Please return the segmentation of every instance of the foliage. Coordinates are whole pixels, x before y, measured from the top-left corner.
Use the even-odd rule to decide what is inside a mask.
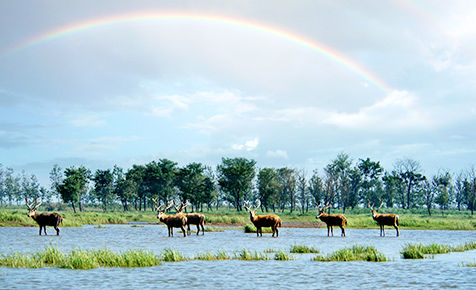
[[[286,261],[293,260],[295,259],[292,257],[287,253],[283,251],[277,251],[274,256],[274,260],[282,261]]]
[[[256,251],[253,252],[246,249],[243,249],[235,253],[235,258],[239,260],[244,260],[248,261],[257,260],[269,260],[269,258],[266,254],[260,253]]]
[[[462,245],[453,246],[449,245],[436,244],[424,245],[420,243],[418,244],[407,244],[401,252],[404,259],[424,259],[425,255],[444,254],[442,253],[459,252],[466,251],[476,249],[476,242],[469,242]]]
[[[301,254],[314,253],[319,253],[319,250],[316,248],[303,245],[292,245],[290,251],[290,253],[297,253]]]

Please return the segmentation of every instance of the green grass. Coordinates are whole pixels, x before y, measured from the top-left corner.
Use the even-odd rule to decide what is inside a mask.
[[[424,259],[426,254],[427,255],[443,254],[445,253],[466,251],[476,249],[476,242],[469,242],[462,245],[453,246],[449,245],[435,244],[424,245],[420,243],[418,244],[407,244],[401,252],[404,259]]]
[[[266,254],[255,251],[253,252],[246,249],[243,249],[235,253],[235,259],[242,260],[250,261],[255,260],[269,260],[269,258]]]
[[[205,253],[200,253],[196,255],[194,259],[197,260],[213,261],[222,260],[229,260],[233,258],[224,251],[219,251],[214,254],[209,252]]]
[[[115,253],[107,249],[95,250],[86,250],[76,249],[68,253],[64,253],[55,247],[51,246],[38,252],[31,254],[27,254],[15,253],[7,255],[0,255],[0,266],[18,268],[32,268],[53,267],[71,269],[91,269],[101,267],[147,267],[159,265],[160,261],[157,256],[150,252],[139,250],[131,250],[120,253]]]
[[[314,261],[321,261],[325,262],[334,261],[359,261],[380,262],[384,262],[388,260],[383,254],[379,252],[372,246],[365,246],[355,245],[351,248],[346,248],[338,250],[326,256],[317,256],[312,259]]]
[[[474,263],[467,263],[463,264],[463,266],[468,267],[476,267],[476,262],[472,262]]]
[[[185,257],[181,254],[181,253],[171,248],[168,248],[164,249],[160,256],[160,259],[165,262],[176,262],[185,261],[189,259]]]
[[[282,261],[295,260],[289,254],[283,251],[277,251],[274,256],[274,260]]]
[[[296,253],[300,254],[311,253],[319,253],[319,251],[317,248],[305,246],[306,245],[292,245],[290,251],[290,253]]]

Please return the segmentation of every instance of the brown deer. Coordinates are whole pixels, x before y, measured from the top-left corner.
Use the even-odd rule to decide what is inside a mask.
[[[380,209],[383,204],[383,200],[377,210],[373,210],[373,203],[371,206],[369,201],[368,205],[372,213],[372,216],[375,221],[379,224],[380,228],[380,236],[385,236],[385,232],[384,227],[386,225],[393,226],[396,230],[396,235],[398,238],[399,234],[399,216],[395,214],[378,214],[379,209]]]
[[[315,219],[319,219],[325,223],[326,223],[328,231],[328,237],[330,231],[333,237],[333,226],[338,226],[340,227],[342,231],[341,236],[345,237],[345,231],[344,226],[347,225],[347,221],[345,216],[341,214],[335,214],[329,215],[325,213],[325,210],[331,205],[329,204],[324,207],[320,207],[321,203],[317,204],[319,212]]]
[[[172,207],[173,203],[170,203],[163,209],[160,208],[165,205],[159,205],[161,206],[157,207],[157,201],[156,199],[152,199],[154,203],[154,206],[157,211],[157,218],[162,222],[166,224],[168,228],[168,235],[169,237],[173,237],[173,228],[181,228],[181,229],[183,233],[184,237],[186,237],[185,227],[187,222],[187,218],[183,213],[179,212],[175,214],[171,215],[166,214],[165,212],[171,207]]]
[[[260,201],[254,210],[252,209],[248,206],[248,202],[245,202],[244,205],[245,209],[250,213],[250,219],[252,223],[253,223],[257,230],[257,237],[262,236],[262,227],[271,227],[271,228],[273,232],[272,237],[276,236],[277,238],[279,235],[278,227],[281,227],[282,222],[279,216],[272,214],[264,215],[260,215],[256,216],[255,214],[260,205]]]
[[[202,230],[202,235],[204,235],[204,233],[205,215],[200,213],[184,213],[187,218],[187,233],[189,236],[191,232],[190,229],[190,225],[196,225],[197,227],[197,235],[199,235],[200,230],[200,226]],[[180,212],[189,205],[187,201],[184,203],[182,203],[180,208],[179,209],[176,207],[177,212]]]
[[[62,216],[57,213],[43,213],[39,214],[36,212],[37,208],[41,205],[42,201],[36,201],[31,204],[29,204],[27,199],[25,196],[25,199],[26,205],[29,211],[28,216],[32,218],[36,221],[40,228],[39,230],[39,234],[41,237],[42,227],[44,230],[44,234],[47,235],[46,228],[46,226],[53,226],[57,233],[58,236],[60,231],[58,227],[60,223],[62,223],[63,218],[62,217]]]

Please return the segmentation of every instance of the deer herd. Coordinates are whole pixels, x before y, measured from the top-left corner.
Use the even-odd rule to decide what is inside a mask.
[[[200,213],[183,213],[183,210],[188,207],[188,202],[182,203],[178,206],[175,201],[158,206],[158,199],[152,199],[154,204],[154,210],[157,211],[157,219],[161,222],[167,225],[169,237],[173,237],[173,228],[181,228],[184,237],[191,234],[190,225],[196,225],[197,229],[197,236],[201,231],[204,236],[205,215]],[[262,236],[262,227],[270,227],[272,231],[272,237],[279,237],[279,232],[278,227],[281,227],[282,223],[281,218],[275,214],[259,215],[255,215],[260,205],[260,201],[253,210],[246,200],[243,207],[250,213],[250,220],[257,229],[256,233],[258,237]],[[46,236],[46,226],[53,226],[59,236],[59,226],[63,219],[58,213],[44,213],[38,214],[36,211],[41,204],[41,200],[29,204],[27,198],[25,198],[26,205],[29,211],[28,216],[37,222],[40,228],[39,233],[40,236],[43,228]],[[341,214],[326,214],[325,211],[332,205],[321,206],[321,203],[316,203],[318,211],[317,219],[319,219],[327,225],[327,236],[333,235],[333,226],[339,226],[341,230],[341,236],[345,237],[345,227],[347,224],[347,220],[345,216]],[[372,218],[380,225],[380,236],[385,236],[384,225],[393,226],[396,230],[396,236],[399,237],[399,216],[394,214],[379,214],[378,212],[384,202],[380,204],[379,208],[375,210],[369,201],[368,206],[372,214]],[[176,214],[165,214],[170,207],[174,206]]]

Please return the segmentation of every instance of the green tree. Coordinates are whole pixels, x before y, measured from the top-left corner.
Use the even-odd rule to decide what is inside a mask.
[[[106,212],[108,203],[112,203],[114,196],[114,175],[110,169],[103,170],[97,169],[92,179],[94,183],[94,197],[103,204],[103,211]]]
[[[199,208],[204,199],[205,180],[207,176],[204,173],[206,168],[200,163],[191,163],[186,166],[182,168],[178,169],[176,181],[176,184],[179,190],[179,195],[182,202],[190,201],[192,205],[192,212],[194,206],[197,210]]]
[[[65,178],[59,187],[59,192],[64,202],[70,202],[73,208],[73,211],[76,212],[75,204],[78,203],[80,212],[82,209],[82,198],[86,195],[88,191],[89,181],[91,177],[91,173],[90,170],[82,166],[76,168],[74,167],[66,168],[64,174]]]
[[[55,163],[52,169],[49,174],[51,184],[50,187],[51,192],[57,196],[59,198],[60,198],[59,187],[63,182],[63,178],[64,180],[62,169],[56,164]]]
[[[263,168],[259,170],[257,183],[258,191],[258,196],[262,206],[267,212],[271,206],[274,212],[274,206],[278,197],[279,189],[278,172],[273,168]]]
[[[391,173],[386,172],[382,178],[383,184],[383,189],[382,200],[386,203],[386,207],[393,207],[395,201],[399,196],[403,207],[405,200],[404,196],[405,188],[402,180],[396,171],[392,171]]]
[[[242,211],[242,207],[243,197],[250,194],[252,190],[252,182],[256,175],[255,170],[256,161],[243,158],[222,158],[222,163],[217,166],[218,184],[225,195],[226,200],[232,203],[237,210],[238,211]]]
[[[152,198],[157,197],[166,204],[176,193],[175,187],[177,170],[177,163],[167,159],[161,159],[157,162],[153,161],[147,164],[143,181],[147,190],[147,195],[143,196],[144,208],[146,208],[146,197]]]
[[[402,208],[411,208],[413,205],[413,201],[415,193],[414,189],[418,187],[419,183],[420,183],[426,179],[421,172],[421,165],[417,161],[409,159],[404,159],[402,160],[398,160],[395,165],[395,169],[406,188],[404,199],[402,203]]]
[[[465,202],[471,212],[471,215],[474,215],[474,212],[476,204],[476,169],[472,166],[468,171],[467,175],[467,179],[464,184],[465,188],[466,198],[465,197]]]
[[[372,204],[378,204],[382,198],[380,195],[380,188],[382,187],[380,177],[383,173],[383,169],[378,161],[376,162],[372,161],[368,158],[364,160],[360,159],[358,166],[362,177],[362,181],[361,185],[362,189],[361,194],[361,198],[362,202],[366,205],[370,202]]]
[[[133,191],[133,196],[135,197],[134,201],[134,205],[135,209],[140,211],[142,208],[142,201],[145,197],[147,190],[147,185],[145,181],[146,169],[145,165],[134,165],[126,172],[126,180],[128,180],[131,186],[131,190]],[[146,209],[144,207],[144,212]]]
[[[463,172],[461,172],[457,175],[454,186],[455,192],[455,200],[457,207],[458,211],[462,210],[461,209],[461,205],[464,203],[465,197],[465,188],[464,184],[466,179]]]
[[[216,201],[218,195],[217,190],[217,186],[216,186],[214,173],[211,167],[205,166],[205,175],[204,179],[202,183],[202,190],[201,188],[202,194],[202,202],[206,204],[207,204],[208,210],[211,210],[213,201]]]
[[[433,177],[433,181],[432,182],[434,187],[436,191],[436,197],[435,202],[439,205],[443,212],[444,211],[446,207],[447,209],[450,199],[450,195],[449,193],[451,185],[451,175],[447,170],[446,172],[440,173]]]
[[[306,174],[304,170],[302,170],[297,173],[297,188],[298,198],[301,205],[301,211],[304,215],[305,210],[307,212],[309,207],[310,197],[309,191],[307,185],[307,183]]]
[[[23,172],[22,177],[21,189],[22,193],[22,197],[19,198],[22,200],[26,197],[30,200],[36,200],[40,199],[40,185],[35,175],[27,176],[25,172]]]
[[[323,181],[319,174],[318,170],[313,170],[313,174],[308,183],[308,188],[309,192],[314,199],[316,203],[320,203],[324,201],[324,190]]]
[[[12,204],[13,200],[17,199],[18,196],[20,196],[21,190],[20,177],[16,176],[14,176],[14,170],[11,168],[7,168],[5,171],[4,187],[6,198],[7,198],[10,205]]]
[[[336,158],[329,164],[326,170],[330,175],[333,179],[334,192],[334,196],[337,197],[338,204],[343,208],[344,214],[349,202],[349,197],[351,185],[350,174],[352,163],[349,155],[344,153],[339,153]]]
[[[126,178],[126,176],[123,171],[123,169],[115,165],[113,169],[114,182],[113,185],[113,194],[118,197],[123,207],[123,211],[129,211],[129,203],[133,201],[136,196],[136,190],[134,181]]]
[[[349,175],[350,183],[350,188],[348,197],[347,201],[347,205],[353,209],[359,204],[360,197],[359,199],[359,197],[361,189],[362,180],[362,176],[359,169],[356,166],[355,168],[351,170]]]
[[[295,208],[296,200],[296,193],[297,177],[296,170],[289,168],[285,167],[277,170],[278,174],[278,180],[280,184],[280,188],[278,196],[281,211],[283,211],[288,203],[290,204],[290,208],[291,214]]]

